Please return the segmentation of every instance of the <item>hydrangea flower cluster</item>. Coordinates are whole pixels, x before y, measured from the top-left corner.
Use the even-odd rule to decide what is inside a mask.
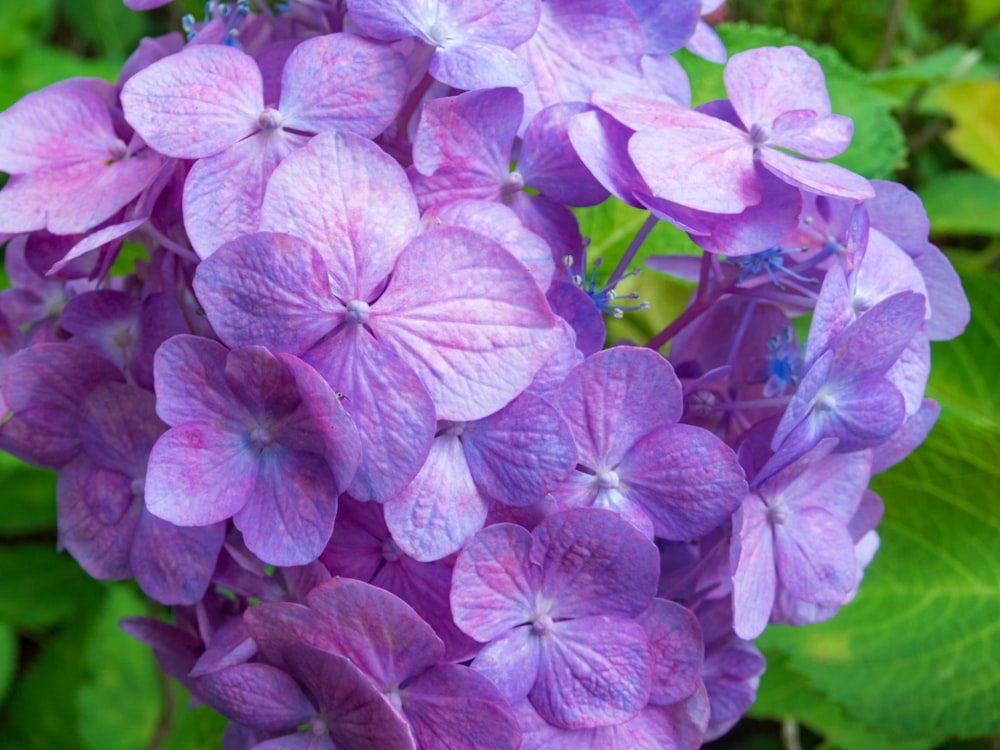
[[[765,663],[751,642],[770,622],[805,624],[827,619],[852,598],[876,549],[881,503],[867,481],[917,447],[936,420],[937,404],[924,398],[930,342],[959,335],[970,315],[957,275],[928,237],[928,221],[917,197],[899,184],[867,180],[828,161],[848,147],[853,123],[832,110],[820,66],[797,47],[750,49],[725,62],[726,99],[691,108],[689,81],[671,54],[683,47],[722,63],[726,52],[701,17],[719,2],[622,0],[292,0],[281,5],[209,2],[205,21],[185,20],[185,33],[144,40],[115,83],[75,78],[29,95],[0,115],[0,232],[12,288],[1,293],[3,450],[57,472],[60,544],[96,579],[134,579],[147,595],[173,608],[173,623],[131,618],[122,627],[152,648],[164,670],[229,719],[226,748],[693,748],[726,732],[749,707]],[[604,316],[643,313],[614,292],[656,220],[681,227],[704,252],[699,256],[649,257],[646,266],[696,283],[684,313],[648,341],[606,343]],[[598,287],[573,210],[607,200],[625,201],[650,215],[622,261]],[[111,273],[126,238],[147,253],[124,276]],[[169,0],[125,0],[138,10]]]

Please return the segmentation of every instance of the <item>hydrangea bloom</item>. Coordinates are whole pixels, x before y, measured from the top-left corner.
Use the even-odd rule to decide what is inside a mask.
[[[828,618],[853,597],[877,547],[882,501],[866,488],[870,475],[904,458],[929,432],[940,409],[924,395],[932,341],[959,335],[970,316],[957,274],[931,243],[920,199],[898,184],[863,179],[826,161],[847,147],[854,125],[832,110],[820,66],[799,48],[766,48],[734,54],[723,73],[728,99],[691,109],[690,81],[672,54],[682,47],[721,63],[727,55],[702,17],[720,7],[716,0],[469,0],[257,3],[210,1],[203,23],[187,16],[181,33],[143,42],[123,68],[120,86],[79,78],[30,95],[1,115],[0,235],[12,288],[0,294],[0,448],[58,472],[59,543],[95,578],[134,578],[148,595],[171,606],[172,623],[137,617],[122,623],[194,697],[230,719],[222,742],[228,749],[694,748],[725,733],[750,706],[765,663],[751,640],[770,622],[800,625]],[[644,341],[607,341],[604,316],[642,315],[648,305],[616,291],[658,219],[672,222],[705,252],[646,258],[647,268],[685,278],[694,288],[680,314]],[[616,240],[599,224],[585,240],[578,216],[610,195],[649,215],[606,279],[600,262]],[[126,274],[115,261],[126,239],[147,251]],[[163,0],[125,0],[131,8],[156,8]]]

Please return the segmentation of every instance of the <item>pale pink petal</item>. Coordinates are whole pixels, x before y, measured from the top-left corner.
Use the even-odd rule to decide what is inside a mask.
[[[389,287],[372,312],[371,325],[376,334],[416,371],[433,398],[439,420],[474,420],[497,411],[527,387],[555,344],[555,318],[526,268],[494,241],[460,228],[447,227],[417,237],[400,256]]]
[[[770,148],[764,148],[759,151],[760,160],[766,168],[786,182],[807,191],[858,202],[874,197],[874,190],[867,179],[833,163],[812,161],[780,152]]]
[[[136,74],[125,83],[121,96],[126,119],[151,147],[168,156],[188,159],[212,156],[260,129],[258,118],[264,110],[261,72],[252,57],[231,45],[190,45],[180,52],[162,59]]]
[[[184,227],[194,249],[203,260],[226,242],[257,231],[261,224],[261,207],[268,181],[280,161],[297,148],[305,144],[306,137],[280,131],[259,133],[232,146],[216,156],[199,160],[192,167],[185,181],[183,196]]]
[[[419,229],[419,216],[415,200],[404,171],[394,160],[368,139],[348,133],[328,133],[313,138],[306,147],[288,157],[273,174],[265,196],[261,226],[263,230],[292,234],[305,240],[320,252],[326,260],[333,287],[345,299],[369,299],[392,269],[398,255]]]
[[[831,109],[822,68],[800,48],[790,47],[767,47],[750,50],[733,55],[727,64],[724,73],[726,90],[734,108],[748,130],[754,125],[770,126],[783,113],[793,110],[811,110],[818,116],[830,114]]]
[[[677,117],[672,127],[636,133],[629,142],[628,150],[639,172],[648,184],[654,196],[700,210],[721,213],[740,213],[744,208],[760,203],[763,188],[754,170],[754,150],[745,133],[725,122],[691,110],[688,115]]]
[[[487,514],[487,503],[479,493],[469,472],[461,442],[457,438],[445,435],[435,439],[425,463],[415,478],[397,497],[385,504],[385,520],[393,538],[403,551],[419,561],[425,562],[437,560],[459,550],[471,536],[481,529]]]
[[[403,102],[408,77],[405,59],[392,48],[351,34],[336,33],[308,39],[297,46],[288,58],[282,76],[280,110],[284,127],[312,133],[336,130],[373,138],[383,131],[396,115]]]
[[[474,536],[466,545],[460,554],[454,568],[451,601],[455,622],[462,630],[477,640],[487,642],[515,627],[529,621],[535,608],[535,590],[538,583],[530,570],[528,560],[532,542],[531,534],[522,527],[511,524],[498,524],[486,528]]]
[[[752,496],[744,502],[733,523],[735,560],[733,578],[733,603],[734,629],[737,635],[748,640],[755,638],[764,630],[774,606],[776,587],[776,576],[772,533],[766,508],[759,498]]]

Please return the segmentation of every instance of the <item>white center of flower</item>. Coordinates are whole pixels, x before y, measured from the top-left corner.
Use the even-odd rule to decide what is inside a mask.
[[[279,129],[282,124],[282,116],[278,110],[271,108],[266,108],[258,117],[258,123],[261,128],[266,131],[273,131]]]
[[[596,476],[597,484],[602,490],[613,489],[617,488],[620,484],[619,475],[613,470],[600,471]]]
[[[367,324],[370,314],[370,307],[368,303],[361,300],[351,300],[346,307],[346,316],[347,322],[362,325]]]

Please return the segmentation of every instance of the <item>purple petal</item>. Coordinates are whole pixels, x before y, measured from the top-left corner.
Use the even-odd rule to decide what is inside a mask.
[[[439,2],[422,2],[414,0],[350,0],[350,16],[365,35],[381,40],[392,41],[411,36],[425,37],[424,32],[432,27],[439,11]]]
[[[388,126],[402,105],[408,78],[404,57],[390,47],[372,42],[355,35],[336,33],[309,39],[296,46],[286,62],[282,76],[280,110],[285,127],[310,133],[320,133],[334,130],[374,138]],[[337,75],[328,75],[334,69]]]
[[[274,731],[290,730],[303,723],[315,715],[315,710],[294,679],[284,672],[274,667],[263,664],[242,664],[204,676],[198,680],[198,696],[215,710],[233,721],[263,730]]]
[[[133,538],[141,513],[141,504],[136,503],[131,480],[122,474],[94,467],[84,458],[71,464],[60,471],[57,487],[59,545],[68,550],[87,573],[100,580],[121,580],[133,576],[129,558]]]
[[[282,669],[288,669],[284,656],[293,648],[305,642],[311,632],[316,631],[316,617],[306,605],[284,601],[270,601],[249,607],[244,614],[242,620],[257,646],[268,662]]]
[[[233,393],[223,377],[228,352],[225,347],[214,341],[193,335],[178,335],[163,343],[157,352],[155,360],[156,403],[157,414],[169,424],[174,425],[202,419],[209,415],[227,419],[232,412]]]
[[[541,655],[541,638],[530,625],[522,625],[511,630],[487,645],[477,654],[471,665],[472,669],[486,677],[500,692],[508,702],[514,703],[527,697],[537,678]]]
[[[252,495],[258,471],[256,451],[252,450],[244,437],[227,431],[214,422],[186,422],[167,431],[152,448],[146,477],[145,494],[147,509],[156,516],[180,526],[206,526],[229,518],[244,507]]]
[[[734,628],[736,634],[745,639],[754,639],[764,630],[774,606],[776,587],[776,574],[772,532],[766,508],[759,498],[752,496],[746,500],[734,519],[733,598]]]
[[[326,545],[332,533],[337,507],[338,489],[326,460],[319,455],[288,449],[275,444],[255,457],[255,482],[244,506],[234,513],[234,523],[242,533],[247,547],[265,563],[276,565],[303,565],[316,559]]]
[[[344,299],[370,299],[392,269],[398,255],[419,229],[419,214],[408,179],[400,166],[368,139],[348,133],[326,133],[312,139],[306,147],[288,157],[274,173],[265,196],[261,229],[291,234],[301,238],[318,250],[326,262],[330,281],[326,288],[335,290]]]
[[[634,347],[616,347],[590,356],[570,373],[553,402],[570,426],[580,452],[580,461],[592,469],[608,470],[614,467],[622,460],[637,439],[664,422],[677,422],[683,411],[681,386],[669,363],[661,356],[647,349]]]
[[[509,706],[500,693],[487,679],[471,669],[456,665],[444,664],[429,668],[401,691],[402,709],[410,723],[420,748],[446,747],[450,750],[479,750],[487,747],[493,750],[516,750],[520,746],[521,732]]]
[[[257,231],[261,221],[261,208],[266,185],[281,159],[306,142],[302,135],[280,132],[255,135],[229,147],[223,152],[212,157],[200,160],[193,165],[185,182],[183,197],[184,225],[193,247],[201,258],[206,258],[226,242]]]
[[[398,688],[401,684],[437,663],[444,652],[443,643],[411,607],[394,595],[377,587],[356,580],[335,578],[315,588],[308,596],[308,605],[321,624],[306,634],[306,642],[325,651],[347,657],[359,669],[369,676],[379,688],[385,691]]]
[[[726,90],[734,108],[748,130],[754,125],[771,126],[780,115],[793,110],[812,110],[817,116],[828,115],[831,110],[822,68],[802,50],[796,47],[765,47],[734,54],[726,66],[724,76]]]
[[[428,455],[435,431],[434,405],[418,376],[394,354],[359,327],[332,340],[329,346],[311,353],[307,358],[339,392],[344,394],[343,404],[357,426],[362,448],[361,459],[348,491],[356,499],[384,502],[398,495],[416,475]]]
[[[602,110],[583,112],[570,120],[568,133],[574,149],[588,169],[605,189],[624,203],[635,205],[634,193],[649,193],[650,189],[636,168],[628,151],[628,142],[635,131],[625,126]]]
[[[190,677],[198,677],[247,662],[258,653],[258,647],[247,628],[244,617],[235,617],[228,620],[212,634],[210,643],[190,672]]]
[[[646,631],[654,666],[650,703],[665,705],[676,703],[690,696],[699,686],[704,653],[701,628],[695,615],[689,610],[679,604],[661,599],[655,599],[650,608],[637,619]]]
[[[144,511],[141,516],[131,552],[131,566],[138,584],[147,595],[163,604],[174,605],[192,605],[201,600],[212,577],[225,534],[225,525],[221,523],[203,527],[181,528]]]
[[[685,47],[694,54],[711,62],[722,64],[726,62],[727,54],[724,44],[712,27],[703,21],[699,21],[694,33]]]
[[[424,466],[410,484],[395,498],[385,504],[385,521],[395,541],[405,552],[419,561],[435,561],[459,550],[471,536],[481,529],[487,514],[487,503],[477,490],[469,471],[461,442],[457,438],[445,435],[435,438]]]
[[[926,285],[931,316],[927,323],[927,334],[932,341],[948,340],[961,334],[969,323],[971,315],[969,301],[962,287],[961,280],[946,256],[935,246],[927,245],[925,251],[915,258],[915,262],[923,277]]]
[[[618,614],[633,617],[645,610],[652,601],[659,575],[658,554],[654,545],[629,524],[610,511],[582,508],[558,513],[548,517],[535,529],[530,561],[541,569],[540,598],[551,606],[551,613],[554,618],[576,618],[602,614]]]
[[[260,129],[258,118],[264,109],[261,74],[253,58],[232,46],[216,45],[192,45],[151,65],[130,78],[123,87],[121,96],[126,118],[147,143],[161,153],[176,158],[202,158],[216,154]],[[199,134],[197,138],[191,138],[192,131]]]
[[[608,193],[588,170],[574,149],[570,139],[568,129],[572,117],[591,108],[582,102],[547,107],[534,117],[526,130],[516,169],[523,177],[526,184],[558,202],[576,206],[596,205],[608,197]]]
[[[338,326],[342,320],[344,307],[331,293],[331,286],[321,253],[300,239],[286,235],[261,233],[242,237],[225,245],[199,265],[194,280],[194,291],[221,339],[231,346],[265,345],[272,351],[301,355]]]
[[[774,530],[776,563],[780,580],[792,595],[810,602],[821,604],[839,604],[845,602],[857,585],[857,566],[854,553],[854,545],[843,523],[824,509],[812,507],[788,514],[783,523],[776,523]]]
[[[429,101],[422,113],[413,146],[413,164],[420,174],[414,178],[415,188],[423,206],[430,206],[461,199],[500,199],[510,171],[511,151],[523,113],[523,96],[514,88],[501,88],[485,91],[472,91],[456,96]]]
[[[543,293],[550,288],[555,270],[555,264],[550,247],[540,236],[526,229],[512,209],[503,204],[479,200],[461,200],[427,211],[423,218],[425,226],[445,225],[463,227],[494,240],[500,244],[528,269],[539,288]]]
[[[532,80],[531,70],[525,62],[508,48],[479,40],[466,40],[459,43],[448,43],[437,48],[429,63],[429,72],[436,79],[453,87],[466,90],[510,86],[524,86]]]
[[[433,398],[439,419],[466,420],[481,418],[501,408],[527,387],[548,356],[555,339],[553,315],[527,270],[496,243],[466,230],[448,227],[415,238],[400,257],[391,282],[372,315],[372,329],[416,371]]]
[[[685,45],[693,34],[701,16],[701,0],[675,0],[671,2],[662,2],[658,0],[628,0],[629,7],[636,13],[646,40],[648,54],[662,54],[674,52]]]
[[[323,718],[335,747],[387,750],[416,750],[415,740],[406,721],[391,705],[377,687],[345,658],[304,646],[291,649],[287,658],[292,672],[318,700]]]
[[[477,640],[487,642],[530,619],[535,606],[535,594],[537,583],[529,569],[528,559],[532,543],[531,534],[523,528],[512,524],[499,524],[488,527],[474,536],[466,545],[459,556],[454,569],[451,596],[451,604],[456,624],[464,631]]]
[[[649,701],[652,678],[650,651],[644,629],[637,622],[611,616],[595,616],[555,623],[551,632],[542,638],[542,651],[538,678],[529,695],[532,704],[547,721],[561,727],[572,728],[591,727],[623,722],[636,715]]]
[[[477,488],[492,502],[508,505],[521,506],[540,500],[547,491],[569,474],[576,459],[576,451],[570,430],[555,408],[542,399],[528,394],[522,394],[504,409],[466,428],[462,435],[462,443],[470,472]]]
[[[550,0],[543,4],[543,11],[535,35],[517,50],[531,67],[534,80],[522,89],[525,96],[525,114],[528,121],[548,105],[570,102],[588,102],[593,91],[607,86],[609,81],[625,77],[639,77],[641,73],[639,63],[646,46],[637,20],[623,0]]]
[[[868,180],[833,163],[809,161],[769,148],[762,148],[759,153],[762,164],[787,183],[804,190],[858,202],[863,201],[873,196],[874,192]]]
[[[757,173],[763,188],[761,203],[745,208],[739,215],[716,214],[692,210],[682,206],[640,194],[635,197],[656,216],[664,219],[689,232],[692,241],[707,251],[731,257],[754,254],[780,245],[783,236],[797,224],[802,205],[801,193],[761,168],[757,168]]]
[[[919,410],[905,421],[900,429],[895,432],[888,441],[875,448],[871,470],[872,474],[879,473],[896,464],[910,454],[915,448],[921,444],[935,423],[940,413],[940,406],[933,399],[924,399]]]
[[[647,434],[632,446],[617,469],[627,494],[633,501],[639,503],[652,520],[657,536],[677,541],[699,538],[726,520],[739,506],[748,490],[735,454],[727,445],[710,433],[698,427],[671,424],[661,426]]]

